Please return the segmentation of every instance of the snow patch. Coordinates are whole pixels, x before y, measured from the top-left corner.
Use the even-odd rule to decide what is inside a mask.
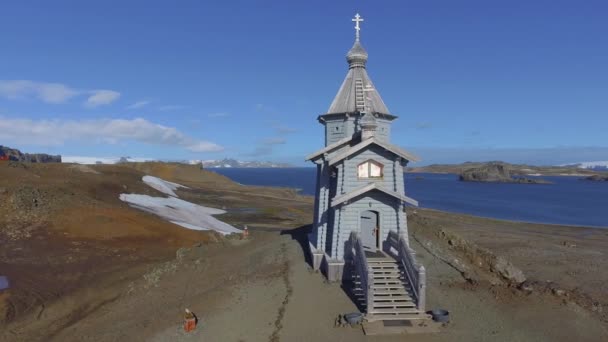
[[[157,215],[173,223],[189,229],[198,230],[213,230],[225,235],[233,233],[241,233],[241,230],[234,227],[213,217],[212,215],[224,214],[226,211],[220,209],[205,207],[186,201],[180,199],[174,194],[173,190],[183,186],[179,184],[166,181],[156,177],[149,176],[145,176],[143,180],[148,185],[170,196],[165,198],[138,194],[120,194],[119,198],[134,208]]]
[[[175,197],[180,197],[173,192],[179,188],[188,188],[188,187],[175,183],[164,180],[156,177],[150,176],[144,176],[142,179],[144,183],[157,190],[167,195]]]

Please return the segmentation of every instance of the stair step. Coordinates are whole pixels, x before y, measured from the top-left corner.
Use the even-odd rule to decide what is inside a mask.
[[[409,293],[404,289],[393,290],[383,289],[372,289],[372,292],[374,296],[379,295],[409,295]]]
[[[368,273],[370,273],[373,275],[391,274],[400,275],[404,275],[404,274],[400,269],[394,268],[374,268],[376,269],[372,269],[368,270]]]
[[[429,319],[429,315],[421,313],[409,313],[407,314],[393,314],[389,315],[383,314],[378,315],[366,314],[366,321],[391,320],[416,320]]]
[[[391,266],[384,265],[380,266],[373,266],[368,269],[368,273],[369,271],[374,272],[385,272],[389,271],[404,272],[404,270],[396,266]]]
[[[376,274],[371,276],[374,281],[397,281],[408,282],[403,275],[393,274]]]
[[[395,309],[404,308],[414,308],[416,307],[415,303],[411,302],[395,303],[386,302],[380,303],[373,302],[373,309],[372,311],[376,309],[391,308]]]
[[[367,260],[368,264],[377,263],[390,263],[394,264],[398,263],[393,259],[389,258],[368,258]]]
[[[404,314],[419,313],[419,310],[415,308],[402,308],[396,309],[392,308],[394,309],[373,309],[369,312],[374,315],[383,314],[393,314],[391,315],[400,314]]]
[[[401,284],[388,284],[378,285],[375,284],[371,285],[372,290],[373,289],[396,289],[405,290],[404,286]]]
[[[379,302],[377,303],[384,302],[396,302],[413,301],[413,300],[410,296],[404,295],[401,295],[397,296],[373,296],[373,301],[374,303]]]

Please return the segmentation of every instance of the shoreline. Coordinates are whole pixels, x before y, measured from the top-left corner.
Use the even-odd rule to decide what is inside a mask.
[[[332,326],[336,315],[358,310],[339,284],[327,284],[321,274],[311,271],[306,261],[307,242],[314,204],[311,197],[287,188],[238,185],[227,178],[190,167],[156,164],[117,166],[92,166],[98,175],[70,169],[76,195],[59,191],[54,180],[64,178],[66,168],[43,165],[30,166],[24,171],[11,168],[0,169],[9,177],[0,178],[10,195],[31,204],[19,183],[10,180],[26,175],[34,186],[43,190],[38,202],[57,205],[39,213],[47,220],[53,219],[54,225],[42,223],[18,240],[7,240],[7,249],[20,253],[19,263],[6,254],[0,265],[11,280],[11,288],[0,293],[0,314],[3,301],[7,301],[10,314],[4,323],[0,322],[0,340],[74,339],[81,336],[96,341],[117,340],[132,337],[149,340],[186,340],[178,321],[186,305],[202,318],[205,328],[197,330],[194,336],[219,341],[268,341],[271,335],[286,341],[297,340],[303,336],[320,341],[344,339],[357,342],[378,341],[356,329],[337,329]],[[484,340],[488,338],[498,341],[527,340],[566,341],[591,336],[608,336],[608,331],[602,332],[608,321],[604,294],[608,292],[608,258],[604,258],[608,245],[608,230],[569,226],[526,223],[420,208],[407,208],[410,240],[429,275],[428,299],[429,307],[449,308],[455,322],[436,335],[420,336],[422,342]],[[140,180],[146,173],[189,187],[176,189],[180,198],[201,205],[228,209],[219,219],[239,227],[245,224],[250,227],[250,237],[245,239],[185,229],[130,207],[117,198],[124,191],[154,195],[160,194]],[[532,293],[506,285],[496,272],[480,267],[477,258],[469,259],[457,249],[462,241],[473,248],[468,251],[486,250],[521,269],[531,282]],[[532,320],[518,318],[521,313],[535,318],[550,315],[569,323],[556,327]],[[87,201],[77,212],[71,208],[76,200]],[[300,324],[305,319],[318,328],[311,332],[309,326]],[[446,260],[469,268],[455,270]],[[604,310],[604,314],[592,316],[593,307]],[[556,296],[550,292],[554,288],[567,295]],[[233,329],[233,321],[239,321],[243,329]],[[56,263],[50,268],[46,261],[53,257]],[[155,313],[141,320],[141,312]],[[76,321],[72,312],[82,312]],[[381,340],[398,341],[403,336]],[[24,207],[23,212],[38,213]],[[73,222],[64,222],[65,218],[77,219]],[[48,272],[40,274],[41,266]]]
[[[603,230],[608,229],[608,226],[575,225],[555,223],[541,222],[526,221],[510,219],[506,219],[484,216],[470,214],[466,213],[444,210],[422,207],[412,208],[412,210],[421,210],[434,212],[439,213],[443,213],[453,215],[457,215],[466,216],[477,219],[481,219],[509,223],[527,225],[531,225],[550,226],[558,228],[584,229]]]

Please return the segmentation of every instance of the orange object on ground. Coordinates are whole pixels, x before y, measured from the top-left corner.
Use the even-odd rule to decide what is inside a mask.
[[[194,318],[186,318],[184,324],[184,329],[186,332],[190,332],[196,329],[196,319]]]
[[[185,309],[184,324],[184,329],[186,332],[190,332],[194,330],[196,327],[197,319],[195,315],[188,309]]]

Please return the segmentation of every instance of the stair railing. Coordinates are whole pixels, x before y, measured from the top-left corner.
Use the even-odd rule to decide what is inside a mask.
[[[352,232],[350,236],[350,242],[353,264],[354,262],[354,269],[358,276],[361,283],[361,289],[362,289],[366,304],[366,311],[369,313],[373,306],[373,300],[371,292],[371,286],[373,283],[373,275],[369,271],[367,260],[361,240],[357,233],[358,232]]]
[[[426,303],[426,269],[416,261],[414,250],[409,247],[404,237],[399,235],[396,231],[390,231],[387,239],[389,246],[397,252],[398,261],[401,262],[404,267],[406,276],[411,286],[413,296],[418,310],[424,312]]]

